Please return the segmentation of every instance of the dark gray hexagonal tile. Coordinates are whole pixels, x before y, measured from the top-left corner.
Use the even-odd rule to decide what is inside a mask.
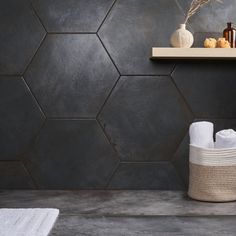
[[[178,24],[182,22],[183,16],[175,1],[159,0],[160,1],[152,0],[147,1],[145,0],[118,0],[107,19],[101,28],[99,34],[102,40],[119,69],[122,75],[158,75],[169,74],[173,68],[173,64],[168,62],[163,62],[151,61],[149,60],[151,53],[151,48],[155,46],[169,46],[169,40],[172,33]]]
[[[214,133],[215,133],[223,129],[232,129],[236,130],[236,119],[209,119],[207,120],[214,123]]]
[[[104,188],[118,163],[118,159],[115,157],[115,153],[103,134],[96,121],[90,120],[49,120],[42,130],[31,151],[27,154],[25,159],[26,165],[32,174],[39,187],[43,189],[67,189],[90,188]]]
[[[173,159],[173,163],[181,177],[186,185],[187,186],[188,185],[189,169],[189,136],[188,131],[183,140],[175,154]],[[229,129],[231,128],[236,130],[236,119],[197,119],[194,121],[200,121],[204,120],[209,121],[214,123],[214,133],[215,133],[223,129]]]
[[[43,27],[32,10],[28,1],[26,0],[19,1],[15,0],[2,0],[0,6],[0,29],[1,33],[0,36],[0,74],[22,74],[34,54],[39,46],[45,34]]]
[[[205,62],[199,61],[197,62],[186,62],[178,65],[172,75],[178,87],[186,99],[193,111],[197,117],[206,117],[223,118],[236,117],[235,101],[236,97],[235,89],[236,83],[235,77],[236,71],[236,63],[227,61],[228,62],[222,61],[218,62],[214,61],[209,61]]]
[[[181,97],[172,82],[170,77],[160,77],[156,76],[150,77],[141,77],[122,77],[99,117],[100,120],[112,142],[121,156],[122,160],[133,160],[137,161],[158,160],[169,160],[184,136],[192,117]]]
[[[0,161],[0,189],[34,189],[34,185],[30,176],[22,163],[18,161],[14,161],[9,162],[5,161]]]
[[[96,35],[81,35],[71,34],[69,35],[49,35],[40,49],[26,73],[25,77],[30,87],[33,91],[48,117],[95,117],[118,77],[118,73],[105,51]]]
[[[44,24],[48,32],[96,32],[112,5],[115,0],[65,0],[33,0],[33,5],[38,13]]]
[[[21,154],[26,151],[32,141],[34,137],[38,132],[42,125],[44,120],[44,117],[38,106],[24,82],[21,77],[4,76],[0,76],[0,143],[0,160],[7,160],[18,159]]]
[[[224,28],[226,28],[226,22],[235,22],[236,20],[235,10],[236,6],[236,1],[234,0],[226,0],[228,1],[223,1],[222,0],[223,4],[218,3],[215,1],[211,1],[211,3],[203,7],[191,18],[190,18],[189,22],[192,28],[195,32],[220,32],[222,33]],[[192,0],[177,0],[182,7],[185,13],[188,9]]]
[[[148,189],[169,190],[179,190],[183,189],[183,185],[174,167],[170,163],[166,162],[160,163],[122,163],[113,177],[109,185],[109,189]]]

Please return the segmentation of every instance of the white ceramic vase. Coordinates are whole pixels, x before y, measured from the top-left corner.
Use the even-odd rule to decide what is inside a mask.
[[[179,30],[178,28],[174,33],[173,33],[171,37],[170,42],[173,47],[182,48],[190,48],[193,44],[194,40],[193,35],[191,32],[186,29],[186,24],[180,24]]]

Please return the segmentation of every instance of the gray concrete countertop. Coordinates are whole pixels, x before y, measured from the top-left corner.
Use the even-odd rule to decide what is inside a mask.
[[[135,235],[207,235],[236,235],[236,202],[226,203],[209,203],[190,200],[185,193],[177,191],[0,191],[0,208],[49,208],[47,207],[60,209],[60,216],[51,234],[51,235],[66,236],[88,235],[117,236],[122,235],[126,236]]]

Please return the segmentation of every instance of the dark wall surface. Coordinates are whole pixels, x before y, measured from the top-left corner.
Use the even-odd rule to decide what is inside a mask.
[[[188,181],[188,125],[195,120],[207,120],[214,121],[217,130],[224,128],[236,128],[236,61],[171,61],[161,62],[149,60],[152,46],[169,46],[170,35],[183,20],[185,11],[191,0],[101,0],[35,0],[31,2],[26,0],[2,0],[0,4],[0,165],[0,189],[161,189],[165,190],[178,189],[186,189]],[[200,45],[206,35],[220,35],[227,21],[236,22],[236,1],[228,0],[223,4],[210,4],[190,20],[188,27],[195,35],[195,45]]]

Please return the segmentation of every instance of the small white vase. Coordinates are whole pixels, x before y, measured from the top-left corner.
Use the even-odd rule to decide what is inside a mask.
[[[186,24],[180,24],[179,30],[178,28],[174,33],[173,33],[171,37],[170,42],[173,47],[182,48],[190,48],[193,44],[194,40],[193,35],[190,31],[186,30]]]

